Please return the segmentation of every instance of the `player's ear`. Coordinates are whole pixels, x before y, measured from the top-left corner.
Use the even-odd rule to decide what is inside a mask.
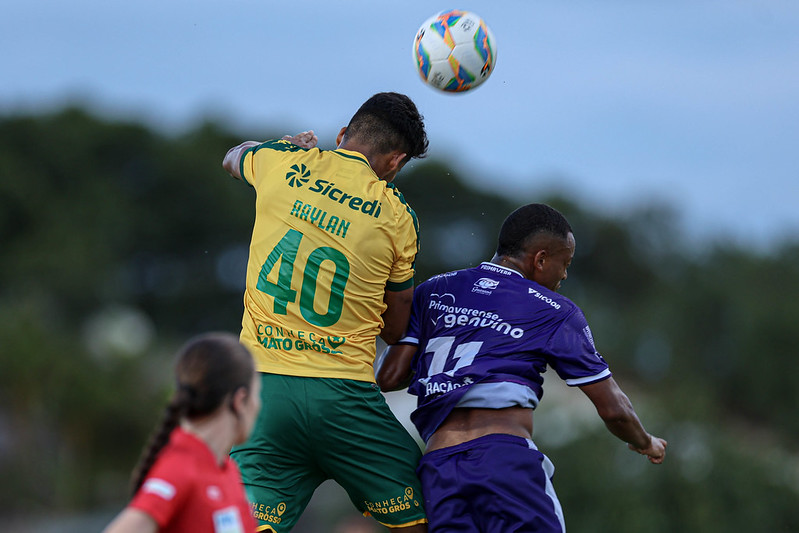
[[[406,153],[397,150],[378,156],[379,162],[375,159],[375,163],[379,165],[375,167],[375,170],[380,169],[378,176],[383,180],[389,183],[391,183],[404,165],[406,161]]]
[[[344,136],[347,129],[347,127],[346,126],[341,128],[337,136],[336,141],[336,146],[340,146]]]
[[[238,420],[246,404],[249,391],[244,387],[239,387],[231,395],[229,403],[229,407],[231,411]]]
[[[547,249],[538,249],[532,256],[533,264],[533,268],[537,271],[542,270],[546,261],[548,257]]]
[[[389,160],[390,170],[392,172],[399,171],[405,163],[406,153],[396,151],[391,153]]]

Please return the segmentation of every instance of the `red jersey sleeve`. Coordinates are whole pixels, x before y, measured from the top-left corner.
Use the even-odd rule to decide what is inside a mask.
[[[191,481],[187,474],[187,469],[175,460],[175,455],[169,455],[160,458],[148,474],[142,486],[133,498],[130,506],[146,513],[152,517],[162,529],[165,526],[181,506],[191,490]]]

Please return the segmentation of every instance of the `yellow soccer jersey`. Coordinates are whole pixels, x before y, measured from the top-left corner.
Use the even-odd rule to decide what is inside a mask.
[[[280,140],[265,142],[246,151],[240,161],[241,176],[256,190],[256,214],[248,262],[241,339],[252,350],[258,371],[286,375],[353,379],[374,382],[375,339],[383,325],[381,315],[385,311],[384,296],[385,289],[400,290],[413,286],[413,266],[418,248],[418,224],[415,214],[392,184],[380,180],[360,153],[344,150],[303,149],[287,141]]]

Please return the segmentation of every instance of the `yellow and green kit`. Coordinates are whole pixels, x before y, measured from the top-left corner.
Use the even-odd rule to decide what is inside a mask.
[[[415,472],[421,453],[417,443],[391,412],[374,380],[375,343],[382,326],[385,292],[413,288],[414,263],[419,247],[417,218],[395,186],[379,179],[361,153],[345,150],[304,149],[282,139],[259,144],[244,152],[240,160],[240,176],[256,190],[256,213],[247,269],[241,339],[251,350],[263,380],[261,412],[249,441],[235,448],[231,455],[240,467],[246,490],[261,531],[287,532],[294,526],[318,485],[331,478],[345,489],[356,508],[388,526],[408,526],[426,522],[420,485]]]

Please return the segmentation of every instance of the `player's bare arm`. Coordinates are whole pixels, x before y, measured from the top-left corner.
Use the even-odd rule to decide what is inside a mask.
[[[417,350],[417,346],[404,344],[389,346],[376,373],[376,380],[382,391],[391,391],[404,389],[408,386],[412,377],[411,362]]]
[[[222,166],[230,175],[237,179],[241,180],[243,179],[240,172],[240,166],[241,158],[246,151],[254,146],[257,146],[262,143],[255,141],[245,141],[239,145],[230,149],[226,154],[223,160]]]
[[[398,291],[386,290],[384,298],[387,307],[382,316],[384,325],[379,335],[387,344],[396,344],[404,335],[409,321],[413,296],[413,287]]]
[[[652,464],[661,464],[664,458],[667,441],[651,435],[645,430],[633,408],[629,399],[620,388],[612,377],[605,380],[580,387],[596,407],[598,413],[611,433],[627,443],[630,449],[647,456]]]

